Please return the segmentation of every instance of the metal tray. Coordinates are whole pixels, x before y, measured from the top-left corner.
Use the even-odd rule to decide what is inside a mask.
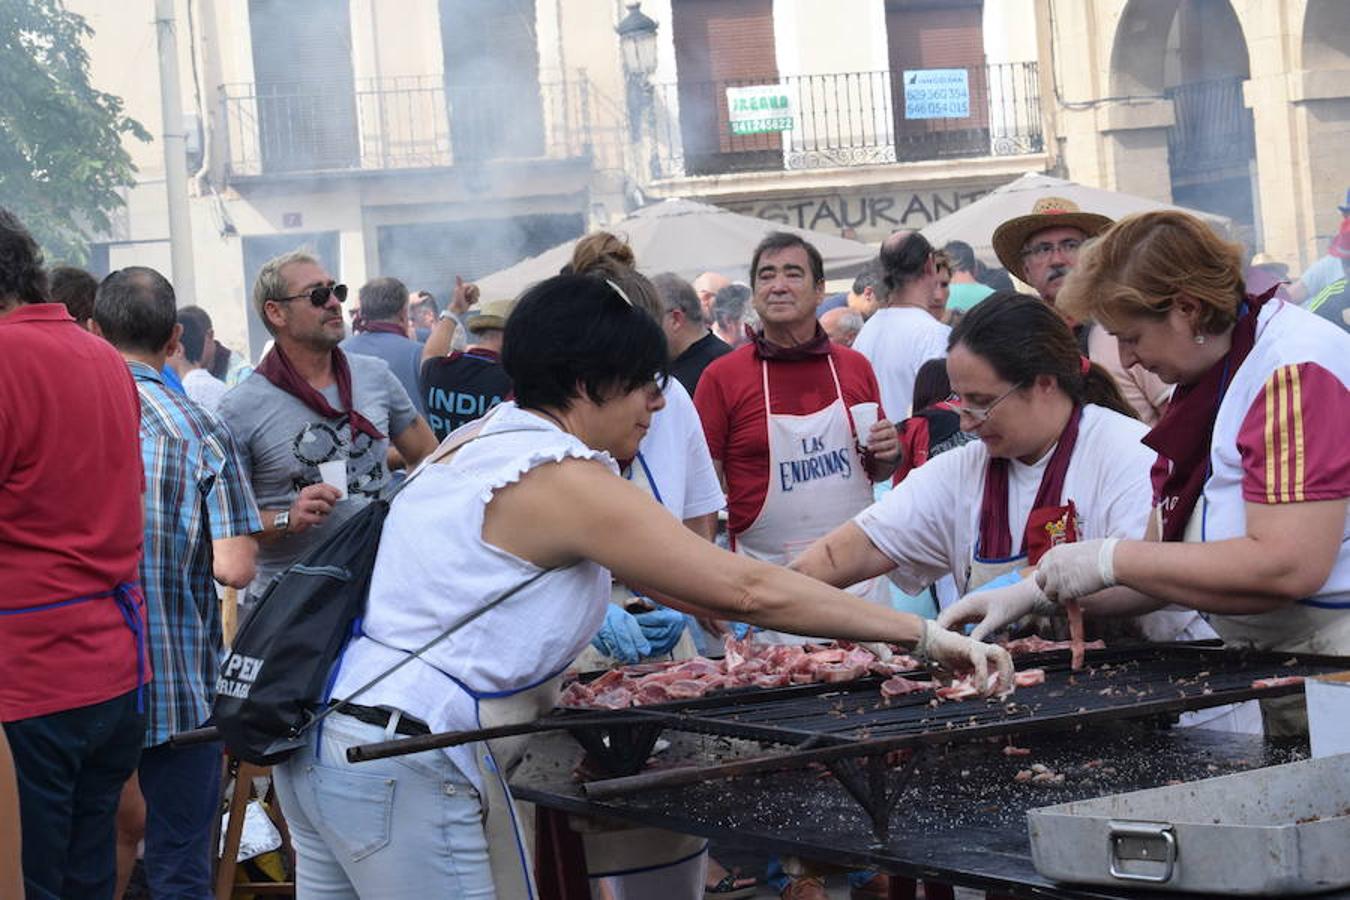
[[[1350,884],[1350,753],[1270,767],[1189,783],[1033,809],[1027,813],[1033,861],[1039,874],[1058,881],[1234,896],[1288,896],[1321,892]]]

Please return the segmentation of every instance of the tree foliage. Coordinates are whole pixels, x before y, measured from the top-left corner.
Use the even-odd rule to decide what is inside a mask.
[[[14,212],[43,246],[49,258],[78,263],[86,261],[90,235],[110,230],[110,214],[123,204],[117,189],[134,184],[136,169],[122,143],[124,133],[146,141],[151,137],[141,124],[124,114],[121,98],[93,89],[89,82],[88,57],[81,42],[94,33],[83,17],[66,9],[60,0],[0,0],[0,204]]]

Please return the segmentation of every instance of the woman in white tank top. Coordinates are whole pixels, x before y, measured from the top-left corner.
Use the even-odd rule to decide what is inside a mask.
[[[1011,686],[1012,664],[1003,650],[934,628],[916,616],[885,609],[786,569],[728,553],[693,534],[643,490],[618,476],[614,459],[632,459],[662,399],[667,350],[661,327],[612,282],[595,276],[561,275],[527,290],[507,322],[503,358],[516,398],[469,427],[480,434],[452,454],[439,453],[431,467],[395,499],[383,531],[362,634],[345,652],[331,697],[344,698],[463,616],[538,575],[537,579],[326,719],[316,742],[277,767],[277,781],[297,851],[300,897],[535,897],[504,776],[514,747],[462,747],[354,765],[345,762],[346,747],[403,734],[466,729],[534,718],[553,706],[553,679],[590,640],[601,624],[613,576],[696,616],[744,621],[779,631],[898,643],[947,670],[999,670],[1002,690]]]

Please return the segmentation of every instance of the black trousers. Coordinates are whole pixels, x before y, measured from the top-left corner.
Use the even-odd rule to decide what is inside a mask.
[[[116,873],[115,818],[122,787],[138,765],[145,726],[144,716],[137,711],[135,690],[101,703],[3,724],[11,748],[18,779],[25,887],[28,900],[53,900],[57,898],[100,900],[114,896]]]

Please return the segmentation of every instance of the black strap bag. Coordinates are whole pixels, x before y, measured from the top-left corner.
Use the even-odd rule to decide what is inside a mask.
[[[348,641],[359,634],[382,530],[394,497],[374,500],[336,529],[333,534],[274,579],[238,631],[222,664],[211,719],[232,756],[263,767],[278,764],[304,745],[307,732],[325,716],[538,578],[540,573],[465,616],[391,668],[344,699],[319,712],[336,671],[335,664]],[[452,438],[396,489],[395,494],[414,480],[426,467],[480,436],[474,428],[458,439]],[[536,429],[505,429],[494,434]]]

